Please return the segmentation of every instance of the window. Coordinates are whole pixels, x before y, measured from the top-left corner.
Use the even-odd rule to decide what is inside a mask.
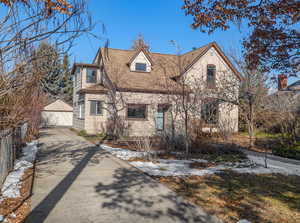
[[[144,63],[136,63],[135,66],[135,70],[138,71],[146,71],[146,64]]]
[[[87,68],[87,75],[86,82],[89,83],[96,83],[97,75],[97,70],[95,69]]]
[[[201,111],[201,116],[203,120],[204,120],[206,124],[217,124],[218,122],[218,112],[219,102],[218,104],[217,100],[208,100],[202,104]]]
[[[147,105],[137,104],[128,104],[127,109],[127,116],[128,118],[137,119],[146,119],[147,117]]]
[[[80,68],[76,68],[74,76],[74,83],[76,88],[77,84],[77,83],[80,78],[79,76],[80,74]]]
[[[99,101],[94,100],[90,101],[90,115],[102,115],[103,110],[102,105],[102,101]]]
[[[84,119],[84,102],[80,102],[78,103],[79,109],[79,119]]]
[[[215,86],[215,79],[216,69],[215,65],[208,65],[207,68],[207,87],[210,88],[214,88]]]

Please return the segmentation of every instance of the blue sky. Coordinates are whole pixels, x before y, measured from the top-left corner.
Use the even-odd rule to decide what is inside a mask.
[[[183,52],[189,51],[194,47],[199,47],[215,40],[226,53],[234,51],[240,53],[242,49],[242,41],[249,33],[248,27],[244,25],[240,31],[236,26],[232,26],[229,30],[225,31],[218,30],[210,35],[191,28],[192,16],[185,16],[184,12],[181,8],[183,0],[93,0],[89,0],[89,8],[94,22],[104,23],[106,30],[106,35],[101,34],[101,24],[93,32],[100,34],[104,39],[108,39],[110,44],[108,47],[124,49],[129,49],[133,41],[139,33],[143,34],[146,41],[150,46],[152,52],[169,53],[176,53],[176,49],[171,45],[170,40],[175,40],[180,46]],[[99,47],[103,45],[105,41],[98,40],[82,36],[77,40],[77,44],[71,51],[71,56],[72,60],[78,62],[91,63]],[[289,84],[293,82],[300,78],[289,78]]]
[[[217,31],[210,35],[191,28],[192,16],[185,16],[184,12],[181,8],[183,0],[91,0],[87,0],[89,9],[94,22],[100,23],[93,32],[103,37],[103,41],[91,37],[83,36],[78,39],[74,48],[70,50],[71,58],[71,63],[78,62],[91,63],[99,47],[103,46],[105,39],[109,39],[110,47],[114,48],[129,49],[133,41],[139,33],[143,34],[147,43],[150,45],[152,52],[170,53],[176,53],[176,49],[171,45],[170,41],[175,40],[180,46],[183,52],[189,51],[194,47],[199,47],[213,41],[217,42],[226,53],[233,50],[240,53],[242,48],[241,44],[243,39],[249,32],[247,26],[242,27],[239,31],[237,27],[233,26],[228,31]],[[101,29],[101,23],[106,27],[106,34],[103,35]],[[295,78],[289,78],[289,84],[297,79]],[[0,7],[0,18],[4,8]]]
[[[182,0],[153,0],[149,1],[133,0],[89,0],[89,7],[94,21],[102,22],[105,25],[107,33],[101,36],[109,39],[110,47],[114,48],[129,49],[132,42],[140,32],[143,34],[147,43],[149,44],[152,52],[171,53],[175,53],[175,48],[170,44],[170,40],[175,40],[180,46],[183,52],[189,51],[194,47],[199,47],[215,40],[225,51],[234,48],[240,51],[241,47],[241,41],[243,37],[242,33],[235,26],[226,32],[218,31],[210,35],[201,32],[197,30],[193,30],[190,26],[192,21],[192,17],[185,16],[183,10],[181,10]],[[98,48],[103,45],[104,41],[100,41],[95,39],[85,37],[81,37],[71,52],[74,59],[78,62],[91,62]],[[100,35],[101,25],[94,31]]]

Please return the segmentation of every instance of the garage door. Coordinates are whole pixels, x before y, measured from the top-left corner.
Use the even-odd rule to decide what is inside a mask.
[[[73,114],[73,112],[52,111],[43,111],[42,114],[42,122],[44,126],[72,126]]]

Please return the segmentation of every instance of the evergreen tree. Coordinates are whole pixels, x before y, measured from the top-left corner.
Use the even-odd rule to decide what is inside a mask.
[[[61,88],[64,99],[68,102],[72,102],[73,92],[73,84],[72,79],[71,72],[69,64],[69,59],[68,54],[65,54],[63,59],[62,70],[63,74],[63,78],[61,84]]]
[[[38,48],[35,52],[35,59],[33,63],[34,67],[34,72],[42,76],[41,81],[40,79],[40,84],[44,92],[54,97],[61,98],[65,99],[68,102],[72,102],[73,90],[71,72],[69,62],[69,58],[67,54],[64,55],[62,60],[58,50],[46,42],[42,42]]]
[[[35,53],[35,58],[36,58],[33,62],[34,64],[35,72],[41,74],[43,78],[41,78],[40,83],[41,86],[44,91],[49,94],[53,96],[59,96],[61,92],[62,73],[62,69],[61,62],[59,55],[58,50],[46,42],[42,42],[38,48]]]

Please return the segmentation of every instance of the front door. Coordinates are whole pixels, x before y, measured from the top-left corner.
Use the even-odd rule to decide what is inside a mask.
[[[165,119],[166,113],[168,110],[170,106],[171,105],[163,104],[159,104],[158,107],[156,115],[156,129],[159,131],[163,131],[165,128]]]
[[[156,117],[156,129],[160,131],[164,130],[164,119],[165,113],[163,109],[158,109]]]

